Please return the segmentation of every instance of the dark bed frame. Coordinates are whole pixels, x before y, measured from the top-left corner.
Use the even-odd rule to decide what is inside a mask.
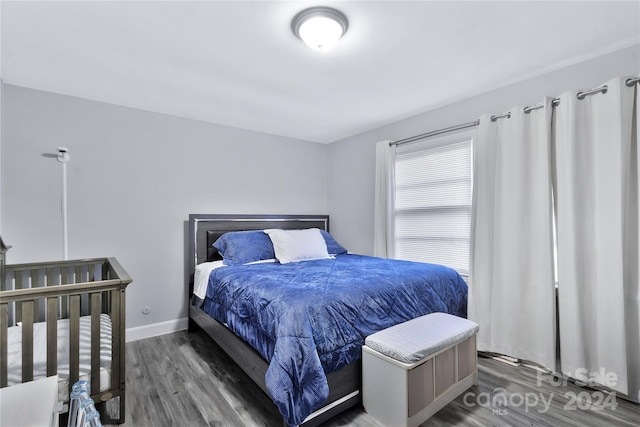
[[[195,266],[203,262],[221,259],[216,249],[211,246],[218,237],[228,231],[259,230],[269,228],[298,229],[315,227],[329,231],[329,215],[230,215],[208,214],[189,214],[189,301],[192,295]],[[263,359],[260,354],[225,326],[201,310],[189,304],[189,331],[202,329],[229,355],[250,378],[269,396],[264,379],[269,363]],[[361,364],[360,360],[340,370],[327,375],[330,393],[323,406],[307,417],[301,426],[308,427],[316,426],[350,407],[361,403]],[[283,420],[283,426],[288,424]]]

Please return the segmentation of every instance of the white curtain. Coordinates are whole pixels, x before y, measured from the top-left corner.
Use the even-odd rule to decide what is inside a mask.
[[[394,204],[395,196],[395,159],[396,145],[390,145],[389,141],[379,141],[376,146],[375,194],[374,211],[374,256],[386,258],[393,258],[394,254],[395,238],[395,208]]]
[[[639,284],[638,195],[639,177],[638,173],[637,100],[636,87],[626,87],[624,77],[606,82],[607,92],[590,95],[579,101],[573,91],[562,95],[555,116],[555,141],[557,172],[557,207],[559,304],[560,356],[562,371],[580,380],[592,379],[634,399],[640,400],[640,293]],[[597,378],[603,369],[610,377]]]
[[[493,121],[486,115],[481,117],[474,145],[474,181],[472,210],[471,281],[469,288],[469,318],[479,323],[478,349],[533,361],[551,370],[555,370],[556,351],[555,342],[556,337],[552,223],[551,122],[552,113],[551,98],[544,99],[544,108],[525,113],[523,107],[512,108],[510,117]]]

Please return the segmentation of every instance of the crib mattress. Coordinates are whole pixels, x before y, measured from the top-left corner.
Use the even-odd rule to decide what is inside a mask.
[[[58,333],[57,343],[58,351],[58,397],[61,402],[68,401],[69,355],[69,319],[62,319],[57,321]],[[110,378],[112,335],[111,318],[106,314],[100,315],[100,392],[111,389]],[[22,325],[8,327],[8,386],[22,383]],[[34,380],[46,377],[46,354],[47,342],[45,321],[33,324],[33,363],[34,369],[33,376]],[[80,321],[79,369],[80,379],[90,381],[91,351],[91,316],[81,316]]]

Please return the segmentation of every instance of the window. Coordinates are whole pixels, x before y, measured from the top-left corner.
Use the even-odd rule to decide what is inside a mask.
[[[400,259],[441,264],[454,268],[462,275],[468,275],[469,265],[470,231],[472,191],[472,139],[470,131],[397,147],[395,167],[396,190],[395,203],[395,256]]]

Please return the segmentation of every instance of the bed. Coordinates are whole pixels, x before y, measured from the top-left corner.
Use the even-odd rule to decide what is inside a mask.
[[[125,303],[126,287],[133,281],[115,258],[97,258],[81,260],[4,265],[1,273],[0,306],[0,388],[47,377],[58,375],[58,400],[67,406],[72,385],[82,378],[89,382],[91,396],[95,402],[102,402],[119,397],[119,423],[124,423],[125,407]]]
[[[228,353],[260,388],[271,397],[283,417],[284,425],[317,425],[361,401],[361,348],[367,335],[390,326],[437,310],[466,318],[467,286],[456,272],[443,266],[369,257],[348,253],[329,235],[329,216],[221,215],[191,214],[189,218],[189,304],[190,329],[202,328]],[[265,255],[260,260],[234,259],[224,244],[225,237],[243,231],[252,236],[247,242],[258,247],[265,236],[265,230],[299,230],[318,229],[313,234],[322,236],[327,257],[306,259],[302,262],[284,262],[275,236],[293,234],[277,231],[269,235],[279,263]],[[219,249],[222,240],[224,261],[220,261]],[[207,278],[204,291],[202,281],[203,269]],[[245,240],[233,240],[241,248]]]

